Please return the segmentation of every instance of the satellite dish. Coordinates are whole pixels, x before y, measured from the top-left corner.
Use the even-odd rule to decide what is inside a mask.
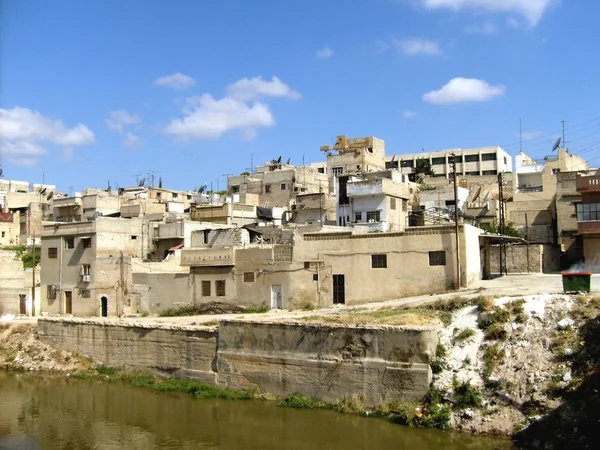
[[[477,190],[472,200],[472,202],[475,202],[479,197],[481,193],[482,189],[481,185]]]
[[[282,157],[280,155],[276,162],[278,163],[282,163],[281,162]]]
[[[54,193],[52,190],[46,197],[47,200],[51,200],[53,198],[54,194]]]
[[[145,178],[143,178],[139,181],[138,186],[139,187],[143,187],[145,183]]]
[[[4,177],[3,176],[3,170],[4,169],[0,168],[0,178]]]
[[[560,145],[561,141],[561,140],[560,136],[556,141],[554,145],[553,146],[552,151],[556,151]]]
[[[45,187],[44,187],[40,189],[39,194],[42,195],[46,193],[47,188]]]
[[[291,164],[290,163],[291,158],[288,158],[286,164],[287,165]]]
[[[487,203],[489,201],[490,197],[490,192],[487,192],[482,201],[484,202],[482,203]]]

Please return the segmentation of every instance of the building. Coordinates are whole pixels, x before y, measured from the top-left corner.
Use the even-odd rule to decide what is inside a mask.
[[[365,172],[354,175],[340,175],[336,176],[337,206],[337,226],[353,226],[356,230],[361,229],[366,232],[371,231],[402,231],[407,224],[408,213],[412,206],[413,195],[417,190],[416,184],[408,182],[408,177],[404,176],[397,170],[385,170],[381,171]]]
[[[3,212],[0,211],[0,247],[7,246],[12,246],[19,245],[19,213]]]
[[[581,203],[577,203],[577,225],[579,235],[583,236],[583,253],[585,265],[585,270],[592,271],[595,273],[600,273],[600,170],[593,175],[584,176],[577,173],[576,182],[576,191],[581,194]]]
[[[39,314],[41,304],[39,283],[40,277],[40,266],[35,267],[35,276],[30,268],[24,268],[22,256],[14,249],[9,249],[5,250],[0,248],[0,316],[11,314],[11,315],[34,316]],[[32,301],[32,287],[35,277],[35,301]]]
[[[426,159],[431,165],[435,177],[451,178],[453,171],[450,156],[455,155],[456,170],[459,175],[468,176],[477,176],[496,175],[500,173],[512,171],[512,157],[499,146],[488,147],[464,149],[457,148],[437,151],[395,155],[386,157],[386,167],[399,169],[403,174],[414,176],[414,170],[417,160]]]
[[[148,233],[148,224],[140,219],[130,219],[99,217],[92,221],[46,224],[43,228],[41,254],[41,280],[42,312],[52,315],[61,314],[71,314],[79,316],[106,316],[123,315],[131,309],[131,298],[129,290],[131,283],[131,268],[130,257],[141,257],[149,253],[148,239],[143,236]]]

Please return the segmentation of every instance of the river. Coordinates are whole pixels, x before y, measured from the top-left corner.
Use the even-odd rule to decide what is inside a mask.
[[[392,424],[382,419],[370,419],[328,411],[296,410],[277,407],[274,402],[246,401],[199,400],[184,394],[161,393],[118,383],[0,372],[0,449],[20,450],[49,449],[135,449],[302,450],[329,449],[333,450],[374,449],[443,449],[448,450],[471,449],[513,449],[509,441],[431,430],[412,429]]]

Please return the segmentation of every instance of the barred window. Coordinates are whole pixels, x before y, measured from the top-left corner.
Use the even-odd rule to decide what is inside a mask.
[[[52,259],[56,259],[57,257],[57,248],[55,247],[50,247],[52,248],[48,248],[48,258]]]
[[[243,277],[243,281],[248,283],[252,283],[255,282],[255,273],[253,272],[244,272]]]
[[[390,198],[390,208],[391,210],[395,210],[396,208],[396,199],[394,198]]]
[[[47,299],[50,300],[55,300],[56,298],[56,290],[54,285],[48,285],[47,288]]]
[[[479,160],[479,155],[477,154],[475,155],[465,155],[464,158],[465,162],[478,162]]]
[[[211,283],[212,282],[204,280],[206,281],[202,281],[201,286],[202,296],[205,297],[210,297],[211,295]]]
[[[374,268],[387,268],[387,255],[385,254],[378,254],[376,255],[371,255],[371,267]]]
[[[380,220],[380,211],[369,211],[371,212],[367,212],[366,215],[367,222],[379,222]]]
[[[497,159],[497,154],[495,153],[486,153],[481,155],[481,160],[484,161],[492,161]]]
[[[430,251],[429,254],[429,265],[432,266],[445,266],[446,264],[446,252],[447,251],[444,250],[440,251]]]
[[[225,296],[226,288],[226,281],[224,280],[217,280],[216,283],[216,295],[219,296]]]

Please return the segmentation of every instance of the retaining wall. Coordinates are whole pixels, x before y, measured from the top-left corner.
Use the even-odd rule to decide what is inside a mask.
[[[421,398],[428,390],[431,379],[430,361],[434,356],[437,343],[437,327],[410,328],[379,326],[352,326],[287,322],[252,322],[239,320],[221,321],[219,327],[187,326],[136,323],[122,324],[108,320],[70,319],[45,318],[38,321],[38,332],[41,340],[58,348],[87,355],[99,363],[117,367],[125,366],[181,378],[189,378],[233,389],[255,389],[261,392],[283,396],[295,392],[328,401],[335,401],[347,396],[360,395],[369,406],[392,400],[413,400]]]

